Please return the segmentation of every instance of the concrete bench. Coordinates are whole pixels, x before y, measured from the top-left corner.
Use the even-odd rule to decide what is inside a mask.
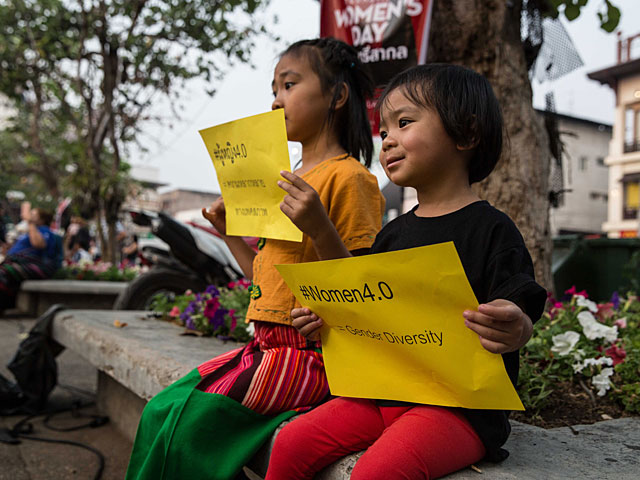
[[[84,357],[99,370],[98,387],[98,406],[124,434],[133,440],[140,415],[148,399],[190,371],[202,362],[237,347],[234,343],[224,343],[216,339],[180,335],[182,328],[169,323],[147,318],[145,312],[128,312],[85,310],[68,310],[57,313],[53,326],[53,336],[58,342]],[[578,478],[591,479],[611,478],[622,479],[637,479],[640,471],[640,417],[607,421],[589,426],[568,427],[548,430],[513,422],[513,432],[506,446],[512,455],[500,465],[482,462],[477,465],[487,478],[501,480],[525,480]],[[347,480],[360,453],[348,456],[328,467],[315,478],[322,480]],[[270,444],[264,446],[249,465],[250,470],[260,475],[265,473],[275,432]],[[469,468],[445,477],[452,480],[478,480],[478,473]],[[128,324],[120,329],[113,323],[117,321]]]
[[[70,308],[83,309],[111,309],[116,299],[121,292],[126,289],[127,283],[123,282],[71,280],[26,280],[21,284],[16,301],[16,307],[22,313],[32,316],[38,316],[45,312],[52,304],[62,303]]]

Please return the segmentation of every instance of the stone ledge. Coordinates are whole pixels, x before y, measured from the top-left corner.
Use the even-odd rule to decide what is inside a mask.
[[[170,323],[146,317],[147,312],[86,310],[65,310],[56,314],[53,325],[53,336],[58,342],[82,356],[98,369],[108,374],[125,387],[143,399],[147,400],[186,374],[201,363],[237,347],[237,343],[225,343],[215,338],[180,335],[182,328]],[[118,328],[113,324],[116,320],[122,324],[126,323],[126,327]]]
[[[497,480],[583,479],[592,480],[610,479],[623,480],[637,480],[640,476],[640,417],[632,417],[600,422],[592,425],[583,425],[545,430],[541,428],[512,421],[512,434],[504,447],[512,453],[506,460],[500,463],[481,462],[476,466],[482,471],[483,477],[470,468],[465,469],[443,477],[450,480],[478,480],[482,478]],[[316,480],[347,480],[358,458],[363,454],[361,452],[346,457],[326,468],[315,477]],[[259,452],[250,464],[252,471],[264,476],[268,463],[268,456],[277,432],[269,443]]]
[[[62,303],[71,308],[85,309],[111,309],[118,295],[127,288],[127,282],[90,281],[72,280],[27,280],[22,283],[16,299],[16,306],[20,312],[33,316],[38,316],[45,312],[52,304]]]
[[[27,280],[21,283],[20,289],[24,291],[34,292],[60,293],[65,294],[86,293],[95,294],[113,294],[117,295],[126,289],[128,282],[95,281],[83,280]]]
[[[165,322],[145,318],[145,312],[80,310],[67,310],[57,313],[53,325],[53,337],[66,347],[81,355],[101,371],[98,386],[98,403],[120,430],[132,440],[138,419],[147,400],[206,360],[235,348],[237,344],[225,343],[213,338],[179,336],[182,328]],[[484,462],[478,464],[486,478],[498,480],[537,480],[541,478],[558,479],[580,478],[588,480],[611,478],[618,480],[637,480],[640,469],[640,417],[604,421],[596,424],[544,430],[540,428],[514,422],[512,434],[505,446],[511,453],[510,458],[499,464]],[[316,476],[317,480],[347,480],[361,452],[346,457],[335,463]],[[264,475],[275,433],[270,443],[264,446],[248,466],[259,475]],[[469,468],[445,477],[451,480],[478,480],[478,473]],[[122,328],[115,327],[114,320],[128,324]]]

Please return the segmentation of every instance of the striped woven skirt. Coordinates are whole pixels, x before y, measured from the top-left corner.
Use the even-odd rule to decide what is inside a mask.
[[[146,406],[140,420],[126,479],[168,479],[191,478],[219,480],[232,479],[270,437],[281,422],[300,412],[308,410],[325,400],[329,393],[321,355],[313,344],[309,344],[293,327],[260,322],[254,322],[256,328],[255,339],[246,346],[229,352],[204,363],[180,380],[156,395]]]
[[[17,292],[23,280],[32,279],[41,279],[50,278],[55,272],[56,268],[53,262],[45,261],[39,257],[17,253],[10,255],[0,264],[0,311],[13,307]]]

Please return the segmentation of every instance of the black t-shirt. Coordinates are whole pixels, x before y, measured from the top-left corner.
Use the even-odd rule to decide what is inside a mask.
[[[478,201],[447,215],[426,218],[415,216],[415,208],[386,225],[378,235],[371,249],[371,254],[405,249],[453,241],[470,284],[479,303],[486,303],[496,299],[505,299],[514,302],[535,322],[542,314],[546,298],[546,291],[535,282],[532,262],[521,235],[515,225],[508,216],[493,207],[487,201]],[[485,446],[488,460],[502,460],[509,454],[501,447],[506,441],[510,432],[508,412],[500,410],[484,410],[460,409],[476,431]],[[502,354],[507,372],[513,384],[517,385],[519,362],[519,351]],[[397,405],[397,402],[379,401],[381,405]]]

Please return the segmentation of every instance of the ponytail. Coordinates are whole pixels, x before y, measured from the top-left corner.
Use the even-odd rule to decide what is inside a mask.
[[[327,118],[328,125],[337,133],[340,145],[352,156],[362,159],[366,167],[370,167],[372,158],[373,146],[372,134],[365,101],[373,96],[373,83],[371,77],[358,57],[355,49],[347,44],[334,38],[319,38],[321,39],[301,40],[291,45],[282,53],[281,57],[289,54],[298,55],[303,53],[307,54],[312,69],[319,77],[322,88],[325,92],[334,92]],[[337,112],[335,106],[340,96],[341,87],[343,83],[347,85],[348,91],[348,98],[346,104]]]

